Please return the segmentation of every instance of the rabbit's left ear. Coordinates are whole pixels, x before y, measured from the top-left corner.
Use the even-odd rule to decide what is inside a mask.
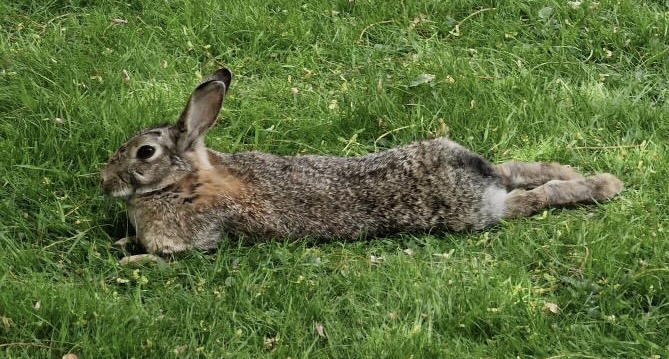
[[[222,106],[225,95],[229,88],[232,78],[231,72],[227,69],[221,68],[200,83],[195,89],[191,95],[187,104],[175,126],[177,141],[177,149],[182,152],[192,149],[197,142],[203,137],[206,132],[215,122]]]

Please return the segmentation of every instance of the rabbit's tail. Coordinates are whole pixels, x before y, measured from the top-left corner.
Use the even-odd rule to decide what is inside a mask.
[[[551,180],[535,188],[528,190],[519,188],[515,189],[508,193],[505,199],[503,217],[506,218],[527,216],[537,212],[542,209],[549,207],[557,207],[580,203],[598,202],[607,200],[615,196],[621,192],[623,188],[623,182],[611,174],[605,173],[600,174],[581,179],[563,180]]]

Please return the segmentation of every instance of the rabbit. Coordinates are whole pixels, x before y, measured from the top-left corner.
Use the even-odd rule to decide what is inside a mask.
[[[308,155],[289,157],[258,152],[222,153],[204,147],[204,135],[215,123],[232,80],[232,73],[223,67],[200,83],[194,90],[176,123],[143,130],[123,144],[110,159],[101,173],[102,188],[106,194],[125,199],[129,219],[136,230],[136,236],[119,240],[116,244],[122,246],[137,240],[149,253],[123,258],[124,263],[164,257],[193,249],[212,250],[225,235],[248,236],[261,239],[310,237],[327,240],[346,240],[404,232],[412,232],[481,230],[503,219],[528,216],[544,208],[607,201],[623,191],[623,183],[612,174],[604,173],[585,177],[570,167],[554,163],[530,163],[513,161],[495,165],[447,138],[426,140],[358,157],[341,157]]]

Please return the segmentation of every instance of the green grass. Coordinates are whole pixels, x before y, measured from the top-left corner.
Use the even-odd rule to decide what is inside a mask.
[[[82,358],[346,358],[549,357],[556,358],[669,356],[669,144],[669,15],[665,1],[585,0],[578,6],[562,1],[368,1],[137,1],[0,1],[0,358],[58,358],[70,351]],[[401,236],[348,243],[314,243],[300,240],[250,244],[230,238],[214,253],[191,253],[165,266],[122,268],[111,242],[131,231],[122,205],[102,196],[97,173],[112,152],[135,130],[175,119],[199,77],[224,64],[236,74],[219,123],[209,134],[208,145],[223,151],[263,150],[281,154],[318,153],[355,156],[443,133],[442,118],[450,137],[496,162],[508,160],[558,160],[587,173],[610,171],[627,183],[622,197],[610,203],[568,210],[551,210],[527,219],[509,221],[483,233]],[[433,82],[410,86],[422,73],[435,75]],[[315,324],[322,323],[328,338],[318,337]],[[559,306],[558,314],[544,310],[550,302]],[[370,254],[385,259],[379,264],[370,263]],[[127,24],[112,25],[114,18],[127,19]]]

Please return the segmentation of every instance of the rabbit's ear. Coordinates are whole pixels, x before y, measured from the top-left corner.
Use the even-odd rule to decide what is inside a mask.
[[[218,70],[199,84],[192,93],[187,104],[175,126],[176,132],[178,150],[182,152],[191,149],[202,138],[204,134],[215,122],[222,106],[225,94],[229,88],[232,78],[232,73],[227,69],[223,68]]]

